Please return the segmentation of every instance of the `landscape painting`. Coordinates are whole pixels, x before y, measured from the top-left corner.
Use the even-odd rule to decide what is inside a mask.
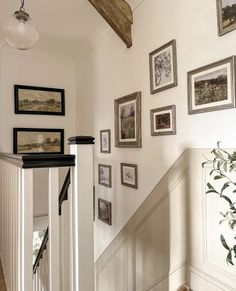
[[[14,154],[52,154],[52,153],[63,154],[64,152],[64,129],[41,129],[19,128],[14,128],[14,146],[13,150]]]
[[[112,225],[112,204],[104,199],[98,198],[98,219],[109,225]]]
[[[189,110],[189,114],[199,113],[204,112],[223,109],[235,107],[235,58],[234,56],[223,60],[200,68],[192,71],[188,73],[188,92]]]
[[[222,35],[236,29],[236,0],[217,0],[217,4],[218,24],[218,31],[219,35]]]
[[[172,40],[166,44],[150,53],[149,55],[150,77],[150,89],[152,95],[156,93],[172,87],[177,86],[177,66],[176,45],[176,41]]]
[[[55,115],[65,115],[65,106],[64,93],[64,89],[59,89],[40,87],[27,86],[19,85],[15,85],[14,92],[15,90],[15,114],[32,114]]]
[[[141,92],[137,92],[132,94],[131,94],[115,100],[115,141],[116,147],[141,147]]]
[[[161,135],[172,135],[176,134],[176,108],[175,104],[170,106],[162,107],[163,108],[152,109],[150,112],[151,126],[151,134],[152,136]]]

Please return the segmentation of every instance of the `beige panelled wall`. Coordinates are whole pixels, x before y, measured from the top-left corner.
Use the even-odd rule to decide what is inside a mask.
[[[227,252],[220,243],[221,228],[218,223],[220,219],[218,208],[220,199],[215,196],[205,195],[205,181],[209,179],[209,171],[202,169],[201,164],[204,160],[204,156],[209,156],[211,152],[200,150],[187,150],[174,164],[130,220],[125,227],[100,257],[96,263],[96,277],[97,291],[175,291],[187,282],[194,291],[217,291],[221,290],[228,291],[236,290],[236,267],[228,266],[225,261]],[[224,232],[228,237],[232,237],[233,233],[226,224]],[[210,237],[205,230],[206,225],[213,231],[209,231]],[[211,199],[216,200],[213,205]],[[210,212],[210,216],[205,215]]]

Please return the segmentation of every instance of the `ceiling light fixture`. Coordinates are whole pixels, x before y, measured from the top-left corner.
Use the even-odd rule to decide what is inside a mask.
[[[9,45],[18,49],[22,50],[26,50],[31,48],[36,44],[39,39],[39,33],[37,28],[30,17],[28,13],[25,11],[24,6],[24,0],[21,0],[21,6],[19,10],[14,13],[6,23],[5,27],[4,32],[5,39]]]

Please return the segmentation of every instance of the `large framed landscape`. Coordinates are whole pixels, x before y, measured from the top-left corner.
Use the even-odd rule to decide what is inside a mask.
[[[59,154],[64,154],[64,129],[51,129],[29,128],[13,128],[13,150],[14,154],[54,154],[52,153]]]
[[[235,107],[235,56],[230,57],[203,67],[196,69],[192,71],[188,72],[188,108],[189,114],[193,114],[206,112],[225,109],[231,108]]]
[[[220,36],[225,34],[231,31],[236,29],[236,0],[216,0],[217,2],[217,6],[218,26],[218,33]]]
[[[177,61],[176,44],[176,40],[172,40],[155,50],[149,54],[150,79],[150,88],[151,94],[157,93],[175,86],[177,86]]]
[[[14,85],[15,105],[15,114],[25,114],[60,115],[65,115],[65,96],[64,89],[48,88],[42,87],[38,87],[19,85]]]
[[[119,98],[114,101],[115,119],[115,147],[127,147],[134,148],[142,146],[141,125],[141,92],[136,92],[129,95]]]

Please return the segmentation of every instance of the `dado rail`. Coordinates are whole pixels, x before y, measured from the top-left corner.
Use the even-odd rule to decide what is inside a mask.
[[[3,268],[7,291],[94,291],[93,225],[93,149],[94,137],[74,137],[69,139],[71,155],[44,154],[32,155],[22,155],[0,154],[0,256]],[[33,269],[33,205],[35,172],[39,168],[47,168],[48,176],[48,227],[41,250]],[[59,198],[59,171],[61,167],[66,167],[70,169],[67,175]],[[67,200],[67,206],[64,214],[63,200]]]

